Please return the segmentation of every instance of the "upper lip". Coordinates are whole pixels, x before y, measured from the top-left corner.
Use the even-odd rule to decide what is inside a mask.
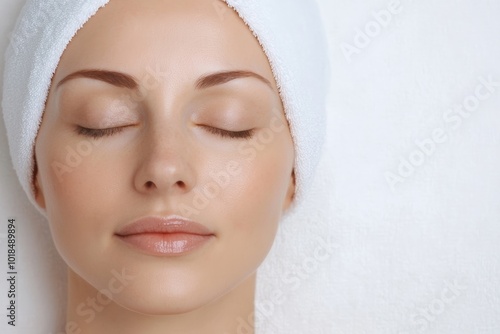
[[[214,233],[209,229],[201,224],[176,215],[164,216],[149,216],[140,218],[128,224],[119,230],[116,234],[119,236],[124,236],[147,233],[180,233],[200,235],[213,235]]]

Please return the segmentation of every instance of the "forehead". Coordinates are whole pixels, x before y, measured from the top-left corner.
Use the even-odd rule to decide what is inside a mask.
[[[126,70],[130,73],[139,75],[147,67],[159,68],[168,73],[186,76],[224,69],[244,69],[261,73],[274,84],[270,67],[267,58],[257,40],[249,29],[233,10],[229,8],[220,0],[150,0],[146,1],[130,0],[112,0],[96,13],[78,32],[66,49],[61,59],[57,76],[61,77],[70,72],[84,68],[109,68]]]

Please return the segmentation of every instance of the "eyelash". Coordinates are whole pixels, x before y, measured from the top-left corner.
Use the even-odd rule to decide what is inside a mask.
[[[124,130],[124,127],[116,127],[112,128],[98,129],[86,128],[81,126],[77,126],[77,133],[84,136],[89,137],[96,139],[104,137],[111,136],[120,132]]]
[[[80,135],[97,139],[114,135],[123,131],[124,127],[107,128],[103,129],[98,129],[86,128],[81,126],[77,126],[77,133]],[[253,136],[254,130],[255,129],[251,129],[242,131],[229,131],[213,127],[204,126],[204,128],[209,132],[213,134],[217,135],[223,138],[242,139],[247,139]]]
[[[211,133],[219,136],[223,138],[242,139],[246,139],[251,138],[254,132],[254,129],[245,130],[241,131],[229,131],[218,128],[205,126],[206,130]]]

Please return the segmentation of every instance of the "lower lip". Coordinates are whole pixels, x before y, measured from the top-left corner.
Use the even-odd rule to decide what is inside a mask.
[[[181,255],[188,253],[203,246],[213,238],[213,235],[199,235],[184,233],[140,233],[142,234],[137,234],[125,236],[117,236],[122,240],[140,250],[152,255],[170,256]]]

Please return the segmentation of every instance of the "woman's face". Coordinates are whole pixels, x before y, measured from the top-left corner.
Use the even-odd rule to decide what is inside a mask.
[[[110,0],[77,34],[65,50],[53,79],[42,123],[36,142],[37,173],[35,178],[37,202],[46,209],[55,245],[70,269],[98,290],[107,289],[115,273],[125,271],[134,277],[126,288],[112,296],[115,302],[129,309],[148,314],[161,314],[186,311],[199,307],[223,295],[253,274],[271,247],[281,215],[291,202],[294,190],[293,169],[294,153],[292,140],[269,63],[258,42],[240,18],[222,2],[210,0],[159,1]],[[131,245],[118,235],[123,228],[137,219],[150,216],[165,217],[171,215],[179,215],[204,226],[213,236],[196,248],[179,254],[151,254]],[[181,252],[184,244],[181,240],[168,244]]]

